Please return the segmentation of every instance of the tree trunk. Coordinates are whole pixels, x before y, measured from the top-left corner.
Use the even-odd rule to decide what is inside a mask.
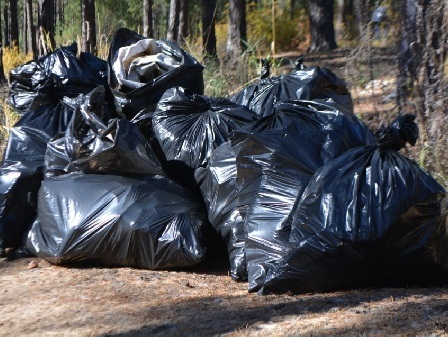
[[[239,0],[237,4],[239,7],[238,11],[241,13],[240,16],[240,22],[239,26],[240,34],[240,45],[243,51],[247,49],[247,32],[246,11],[246,0]]]
[[[399,67],[399,74],[397,80],[397,101],[401,111],[412,111],[417,113],[420,132],[420,137],[424,155],[423,164],[431,173],[435,173],[442,177],[448,176],[448,136],[448,127],[446,122],[448,114],[447,75],[446,63],[448,51],[448,47],[446,43],[448,39],[448,5],[447,1],[413,0],[402,0],[401,16],[402,32],[400,44]]]
[[[9,11],[9,7],[6,3],[3,8],[4,26],[4,31],[5,41],[4,45],[7,47],[11,46],[10,45],[10,35],[9,31],[10,25],[9,17],[10,19]]]
[[[216,0],[202,0],[202,35],[203,55],[204,59],[217,59],[216,36],[215,28],[216,14],[216,8],[217,4]]]
[[[355,20],[355,14],[353,0],[338,0],[338,13],[337,17],[338,29],[338,35],[337,33],[339,39],[353,40],[359,36],[359,32]]]
[[[8,81],[7,80],[4,73],[3,56],[3,47],[0,46],[0,82],[1,84],[6,85]]]
[[[2,28],[1,30],[2,22],[1,24],[2,19],[2,15],[0,15],[0,82],[3,84],[7,84],[7,81],[4,73],[3,58],[3,50],[2,39],[3,41],[2,34]]]
[[[399,73],[397,80],[397,102],[399,107],[403,107],[406,103],[408,90],[410,91],[417,77],[417,68],[420,62],[420,48],[417,48],[417,6],[418,8],[417,0],[402,0],[401,5],[402,21],[402,25],[399,49],[398,61]],[[411,44],[415,47],[411,52]]]
[[[189,34],[188,30],[189,30],[188,24],[189,8],[189,0],[179,0],[179,19],[178,17],[179,22],[177,40],[177,42],[180,46],[185,40]]]
[[[354,29],[356,37],[360,37],[365,36],[369,34],[368,29],[368,25],[370,21],[370,0],[353,0],[353,8],[355,16],[355,25]]]
[[[295,11],[295,0],[290,0],[289,14],[291,21],[294,17]]]
[[[14,47],[15,46],[19,47],[19,34],[18,17],[17,0],[9,0],[9,4],[10,26],[10,47]]]
[[[322,0],[309,0],[309,14],[311,34],[311,43],[308,52],[325,51],[331,50],[337,48],[337,45],[335,39],[335,34],[333,20],[334,13],[332,1]]]
[[[154,36],[153,21],[153,16],[152,7],[153,3],[152,0],[144,0],[143,3],[143,35],[146,37],[153,38]]]
[[[27,30],[26,29],[26,24],[27,20],[26,13],[26,0],[22,0],[22,20],[21,24],[22,24],[20,31],[22,44],[23,44],[23,47],[25,54],[28,54],[28,43],[26,35]]]
[[[3,15],[0,10],[0,46],[3,47],[3,35],[4,33],[2,29],[1,30],[3,18],[2,15]],[[1,1],[0,3],[0,8],[1,6]],[[6,25],[6,20],[5,22],[5,27]]]
[[[36,37],[35,27],[33,24],[33,19],[32,0],[25,0],[25,8],[24,8],[26,20],[25,25],[25,30],[24,34],[26,37],[26,52],[29,53],[31,52],[34,60],[37,56],[37,52]]]
[[[96,54],[97,50],[96,49],[96,33],[95,10],[95,0],[82,0],[81,16],[82,24],[82,43],[81,50],[85,52]]]
[[[64,5],[64,0],[56,0],[56,18],[55,22],[59,22],[59,25],[60,29],[58,33],[58,34],[61,38],[62,36],[63,31],[62,30],[65,24]]]
[[[179,5],[179,0],[171,0],[170,4],[169,19],[167,34],[167,41],[171,41],[176,43],[178,39],[178,31],[179,15],[178,11],[180,6]]]
[[[229,0],[229,15],[228,36],[226,46],[227,55],[226,56],[226,60],[233,64],[238,63],[244,47],[244,42],[246,39],[246,21],[245,10],[246,0]]]
[[[55,49],[56,44],[54,34],[55,29],[54,14],[54,0],[39,0],[39,20],[38,24],[39,28],[38,49],[39,56],[42,56]]]

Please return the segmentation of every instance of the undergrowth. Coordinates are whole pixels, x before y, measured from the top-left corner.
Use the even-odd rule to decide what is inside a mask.
[[[7,77],[10,71],[15,68],[31,60],[32,60],[33,56],[31,52],[27,54],[23,52],[19,51],[18,47],[9,48],[7,47],[3,47],[3,64],[5,76]]]
[[[14,111],[12,107],[8,104],[6,99],[2,99],[0,102],[0,155],[2,158],[7,141],[9,137],[9,132],[11,128],[17,123],[20,118],[20,115]]]

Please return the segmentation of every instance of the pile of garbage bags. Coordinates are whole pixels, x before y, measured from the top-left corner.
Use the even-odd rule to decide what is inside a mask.
[[[325,291],[370,285],[440,284],[448,281],[448,227],[441,207],[445,192],[436,180],[399,152],[408,143],[414,146],[419,133],[413,115],[400,115],[389,125],[373,131],[354,115],[351,97],[344,82],[325,67],[306,67],[300,59],[290,74],[271,77],[265,61],[261,79],[229,97],[205,97],[201,64],[177,45],[161,40],[149,39],[127,29],[119,29],[114,36],[106,62],[86,53],[77,56],[76,45],[64,47],[11,71],[9,102],[22,117],[12,129],[0,170],[0,254],[32,254],[56,264],[90,263],[153,269],[182,268],[198,265],[224,242],[231,277],[237,281],[248,281],[248,291],[261,293]]]

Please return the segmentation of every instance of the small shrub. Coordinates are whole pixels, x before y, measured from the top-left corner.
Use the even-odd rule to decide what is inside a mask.
[[[32,53],[25,54],[25,53],[19,51],[19,48],[16,46],[12,48],[4,47],[3,50],[3,63],[5,76],[8,76],[9,72],[13,69],[33,59]]]

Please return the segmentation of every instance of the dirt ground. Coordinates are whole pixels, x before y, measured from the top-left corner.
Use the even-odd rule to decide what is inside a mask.
[[[246,283],[236,283],[229,277],[226,265],[209,263],[187,271],[155,271],[126,268],[76,267],[54,266],[39,258],[24,258],[12,261],[0,259],[0,336],[245,336],[318,336],[329,335],[372,336],[448,336],[448,287],[428,288],[373,288],[334,292],[299,295],[272,295],[262,296],[248,293]],[[376,81],[363,81],[362,85],[353,82],[351,89],[356,104],[355,112],[373,128],[377,127],[386,114],[393,109],[393,103],[386,97],[392,93],[392,74],[385,68]],[[328,66],[344,78],[345,68],[344,50],[329,58],[316,56],[308,59],[307,65],[315,64]],[[394,64],[393,56],[383,62]]]
[[[51,265],[42,259],[28,258],[9,262],[0,260],[0,336],[241,336],[311,336],[334,335],[367,336],[448,336],[448,288],[392,288],[370,289],[299,295],[274,295],[262,296],[247,293],[247,284],[232,281],[224,268],[198,271],[156,271],[125,268],[70,268]]]

